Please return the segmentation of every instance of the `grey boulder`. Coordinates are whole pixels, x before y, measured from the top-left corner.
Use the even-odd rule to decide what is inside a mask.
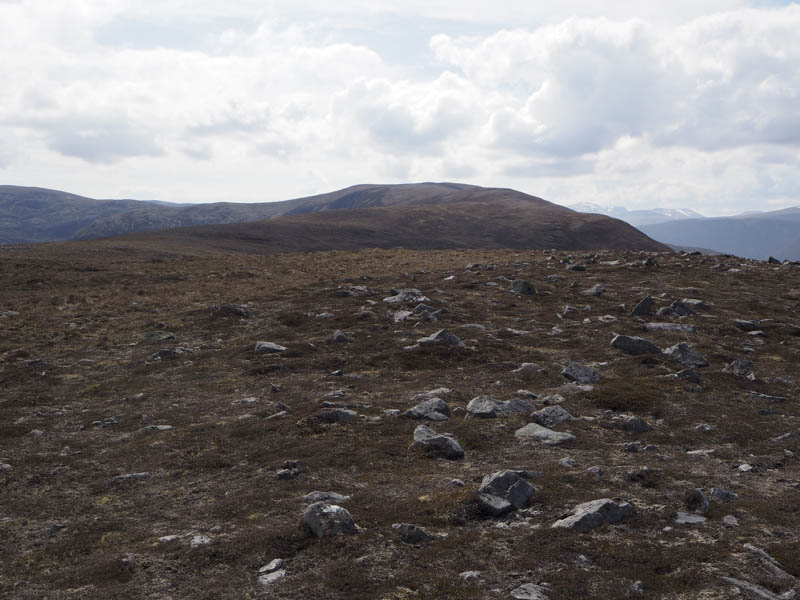
[[[421,338],[417,340],[417,345],[420,346],[437,345],[453,347],[465,347],[464,343],[458,336],[446,329],[442,329],[429,336]]]
[[[451,460],[455,460],[463,458],[465,454],[463,449],[455,438],[449,435],[439,434],[430,428],[424,425],[419,425],[414,432],[414,441],[408,449],[413,450],[419,449],[436,456]]]
[[[419,420],[440,421],[448,420],[451,415],[450,407],[444,401],[439,398],[432,398],[420,402],[412,408],[402,415],[407,418]]]
[[[312,531],[319,538],[331,535],[356,533],[357,529],[352,517],[348,511],[342,507],[337,505],[324,502],[316,502],[307,507],[303,515],[303,521]]]
[[[611,342],[611,346],[631,355],[652,354],[661,354],[661,349],[650,341],[640,337],[634,337],[623,335],[615,335]]]
[[[529,423],[515,432],[515,437],[524,441],[536,441],[548,445],[557,445],[574,440],[575,436],[566,432],[557,432],[536,423]]]
[[[681,342],[663,351],[664,354],[675,360],[679,361],[684,366],[689,368],[704,367],[709,365],[708,361],[702,356],[690,348],[687,342]]]
[[[591,384],[599,382],[602,378],[601,374],[587,366],[573,362],[567,365],[562,372],[562,375],[568,380],[583,384]]]
[[[541,409],[531,414],[530,416],[533,421],[538,424],[545,427],[551,428],[570,420],[574,418],[569,412],[560,406],[556,405],[551,405]]]
[[[604,498],[581,504],[575,507],[568,516],[555,522],[551,527],[556,528],[566,528],[576,531],[585,531],[599,527],[607,523],[612,524],[617,523],[633,514],[634,508],[630,503],[623,501],[616,501],[608,498]]]
[[[521,472],[509,470],[502,470],[484,477],[477,495],[479,505],[483,511],[493,516],[497,516],[527,506],[535,492],[535,488],[524,479]]]
[[[263,341],[256,342],[254,350],[258,353],[277,353],[284,352],[288,349],[281,345],[271,342]]]

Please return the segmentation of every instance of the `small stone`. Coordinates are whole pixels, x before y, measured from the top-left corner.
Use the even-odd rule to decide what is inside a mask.
[[[196,535],[191,538],[190,543],[190,548],[195,548],[203,545],[207,545],[212,543],[212,539],[205,535]]]
[[[459,578],[466,582],[471,582],[479,580],[481,576],[481,572],[472,570],[473,571],[464,571],[459,574]]]
[[[284,352],[288,349],[281,345],[271,342],[263,341],[256,342],[254,350],[258,353],[279,353]]]
[[[463,458],[465,454],[464,451],[456,439],[449,435],[439,434],[430,428],[424,425],[419,425],[414,432],[414,441],[409,448],[410,450],[421,449],[429,453],[446,459],[455,460]]]
[[[651,314],[653,310],[653,304],[654,302],[652,297],[648,296],[641,300],[631,312],[630,315],[633,316],[645,316]]]
[[[723,367],[723,372],[746,378],[751,381],[755,381],[756,378],[752,361],[745,359],[737,359]]]
[[[312,491],[303,497],[304,502],[309,503],[324,502],[330,504],[338,504],[343,503],[349,500],[351,496],[344,495],[334,492]]]
[[[572,458],[568,457],[564,457],[559,460],[559,464],[564,467],[567,468],[572,468],[576,467],[578,463]]]
[[[149,472],[142,472],[138,473],[133,473],[121,475],[112,478],[111,483],[112,485],[116,485],[125,484],[138,481],[143,481],[149,477]]]
[[[454,487],[463,487],[465,486],[465,482],[463,480],[455,478],[450,481],[450,485]]]
[[[330,535],[334,535],[343,533],[348,534],[356,533],[357,529],[349,511],[340,506],[323,502],[316,502],[307,507],[303,515],[303,521],[312,531],[316,537],[321,538]]]
[[[685,501],[687,509],[692,513],[701,514],[706,514],[709,508],[709,502],[702,490],[698,488],[692,488],[687,491],[685,495]]]
[[[712,488],[710,494],[712,499],[718,501],[722,502],[726,502],[737,499],[738,495],[731,491],[724,489],[716,488]]]
[[[585,296],[590,296],[599,297],[605,292],[605,288],[599,284],[597,284],[581,292],[581,294]]]
[[[405,288],[403,289],[395,289],[389,290],[392,296],[384,298],[383,302],[391,304],[417,304],[431,301],[430,299],[423,295],[421,291],[415,288]]]
[[[746,473],[751,472],[753,469],[752,465],[745,463],[738,466],[737,469],[739,472]]]
[[[281,569],[260,576],[258,580],[261,585],[265,587],[268,587],[286,575],[286,570]]]
[[[444,401],[439,398],[431,398],[421,402],[403,414],[404,417],[412,419],[419,419],[433,421],[444,421],[449,419],[451,415],[450,407]]]
[[[735,527],[739,525],[739,522],[737,518],[733,515],[725,515],[722,519],[723,524],[729,527]]]
[[[503,470],[484,477],[478,492],[479,505],[487,512],[495,516],[527,506],[535,492],[535,488],[522,478],[523,474],[517,471]],[[498,499],[504,501],[499,503]]]
[[[392,529],[397,532],[405,543],[416,545],[435,540],[437,538],[428,533],[422,528],[416,525],[407,523],[392,523]]]
[[[683,512],[678,512],[676,517],[673,523],[680,525],[700,524],[706,522],[706,518],[700,515]]]
[[[520,295],[531,295],[535,294],[535,289],[529,281],[521,279],[516,279],[512,281],[510,289],[511,292]]]
[[[645,433],[653,430],[653,427],[643,419],[637,416],[623,415],[621,418],[622,428],[629,433],[638,434]]]
[[[291,480],[296,478],[300,473],[299,469],[293,468],[289,469],[285,468],[277,471],[274,477],[279,480]]]
[[[665,350],[664,349],[664,354],[680,362],[685,367],[691,368],[708,366],[708,361],[699,354],[692,350],[687,342],[681,342]]]
[[[536,423],[529,423],[515,432],[516,437],[524,441],[530,440],[540,442],[546,445],[559,445],[574,440],[575,436],[566,432],[557,432]]]
[[[259,573],[270,573],[275,571],[283,567],[285,560],[278,558],[276,558],[266,565],[262,566],[259,570]]]
[[[759,330],[759,325],[753,321],[744,320],[740,319],[735,319],[734,323],[739,329],[745,332],[750,332]]]
[[[527,583],[511,591],[511,597],[517,600],[549,600],[549,596],[544,593],[550,591],[545,588],[531,583]]]
[[[552,528],[566,528],[578,531],[585,531],[599,527],[606,523],[614,524],[623,520],[635,512],[633,506],[627,502],[603,498],[578,505],[571,511],[570,515],[553,523]]]
[[[515,374],[527,380],[529,380],[539,376],[547,374],[547,370],[535,363],[522,363],[520,367],[511,371]]]
[[[611,342],[611,346],[631,355],[654,354],[661,354],[661,349],[650,341],[640,337],[634,337],[622,335],[616,335]]]
[[[462,348],[466,346],[463,341],[457,336],[448,330],[442,329],[429,336],[421,338],[417,340],[417,345],[420,346],[437,345],[441,346],[458,347]]]
[[[676,323],[670,323],[655,322],[651,323],[646,323],[645,327],[647,331],[652,332],[664,331],[680,333],[696,333],[697,329],[695,325]]]
[[[601,374],[587,366],[574,362],[568,364],[561,373],[568,380],[583,384],[591,384],[599,382],[602,378]]]
[[[469,403],[468,402],[466,409],[470,416],[478,418],[496,418],[498,415],[498,402],[494,400],[491,396],[485,395],[474,397]]]
[[[554,405],[556,406],[548,406],[531,414],[530,417],[534,422],[545,427],[551,428],[561,424],[574,418],[570,413],[560,406]]]
[[[341,330],[337,330],[332,334],[331,341],[335,343],[346,343],[350,341],[350,338]]]

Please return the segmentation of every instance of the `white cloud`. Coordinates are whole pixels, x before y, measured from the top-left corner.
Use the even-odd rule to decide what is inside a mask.
[[[607,204],[690,206],[712,214],[746,208],[754,202],[798,204],[796,175],[800,160],[800,5],[754,10],[738,0],[600,3],[575,0],[554,3],[415,0],[404,2],[346,0],[333,4],[304,0],[288,3],[165,0],[144,5],[128,0],[68,0],[50,4],[32,1],[0,4],[0,79],[0,139],[5,140],[0,165],[9,183],[50,186],[105,198],[144,185],[164,200],[278,200],[361,182],[452,179],[514,187],[563,203],[600,198]],[[380,36],[366,34],[379,20],[382,32],[393,19],[418,43],[418,28],[446,27],[450,34],[432,35],[429,46],[409,48],[409,60],[398,60],[398,48],[381,47]]]

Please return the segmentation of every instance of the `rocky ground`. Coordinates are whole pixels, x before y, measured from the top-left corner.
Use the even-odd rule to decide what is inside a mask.
[[[598,598],[792,598],[800,588],[800,371],[800,266],[681,254],[394,250],[257,256],[233,253],[191,256],[96,243],[0,249],[0,596],[17,599],[138,598],[454,598],[581,599]]]

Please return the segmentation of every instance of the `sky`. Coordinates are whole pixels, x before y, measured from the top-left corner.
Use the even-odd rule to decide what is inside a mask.
[[[403,0],[272,1],[265,0],[0,0],[0,183],[53,188],[97,198],[130,198],[185,202],[265,202],[300,197],[362,183],[450,181],[517,189],[561,204],[592,203],[631,209],[688,207],[709,216],[800,206],[800,3],[763,0],[645,0],[532,2],[528,0]]]

